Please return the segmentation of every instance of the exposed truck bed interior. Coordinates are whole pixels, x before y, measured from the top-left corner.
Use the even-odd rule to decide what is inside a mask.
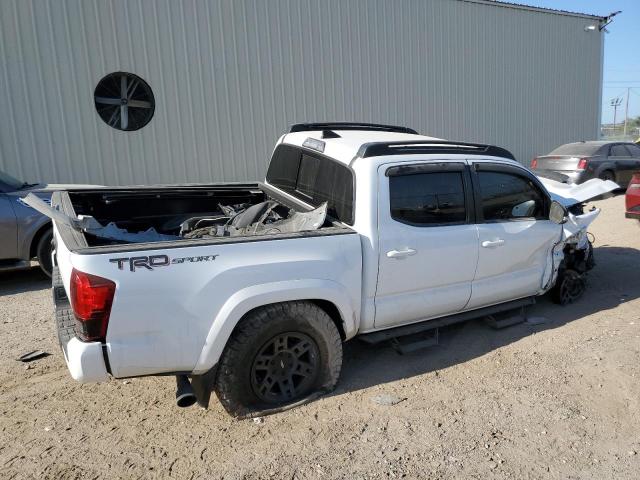
[[[256,184],[246,184],[211,186],[139,187],[69,191],[68,195],[76,216],[92,216],[109,233],[103,235],[101,231],[88,229],[85,236],[88,246],[98,246],[124,243],[173,240],[289,233],[331,227],[333,222],[326,216],[326,204],[307,212],[299,205],[275,195],[266,185]],[[132,240],[136,234],[140,234],[138,240]],[[122,238],[117,238],[120,231]]]

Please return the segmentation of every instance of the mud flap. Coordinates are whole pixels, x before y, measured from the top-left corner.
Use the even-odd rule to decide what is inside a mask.
[[[194,391],[198,405],[206,410],[208,407],[216,378],[217,368],[217,364],[215,366],[203,374],[190,376],[191,381],[191,385]]]

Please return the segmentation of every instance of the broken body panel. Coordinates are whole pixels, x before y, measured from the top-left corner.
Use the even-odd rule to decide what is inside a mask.
[[[98,245],[110,242],[123,244],[132,243],[148,243],[186,239],[257,236],[317,230],[326,225],[327,202],[310,211],[295,211],[306,208],[302,206],[291,207],[272,199],[263,190],[255,189],[244,192],[238,188],[231,197],[224,187],[213,187],[194,190],[184,187],[178,190],[170,188],[150,191],[145,189],[133,191],[105,190],[67,193],[66,201],[73,206],[73,213],[68,214],[52,208],[36,196],[30,194],[24,199],[26,203],[37,211],[74,230],[87,235],[87,244]],[[99,214],[99,219],[84,212]],[[149,205],[150,200],[156,205]]]
[[[552,199],[557,201],[567,208],[586,202],[603,198],[610,196],[612,192],[620,188],[618,184],[609,180],[592,179],[580,184],[568,184],[557,181],[541,176],[538,177],[552,197]]]

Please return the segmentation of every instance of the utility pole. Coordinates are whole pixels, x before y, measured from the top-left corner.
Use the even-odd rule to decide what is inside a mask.
[[[616,122],[617,118],[617,109],[622,103],[622,99],[619,97],[610,100],[610,105],[614,107],[614,111],[613,130],[613,134],[615,135]]]
[[[625,109],[624,129],[624,132],[623,134],[626,138],[627,132],[627,124],[628,112],[629,98],[631,87],[627,87],[627,91]]]

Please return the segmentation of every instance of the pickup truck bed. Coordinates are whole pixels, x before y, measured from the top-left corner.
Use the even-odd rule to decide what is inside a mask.
[[[361,263],[359,238],[353,230],[326,220],[322,228],[311,231],[202,239],[182,239],[135,243],[108,240],[56,224],[57,232],[62,240],[56,244],[56,262],[65,290],[69,292],[73,269],[116,280],[116,291],[110,313],[104,347],[108,363],[102,368],[71,372],[79,380],[104,380],[108,371],[116,377],[183,372],[203,373],[216,363],[225,344],[214,340],[231,334],[229,315],[241,317],[260,304],[259,297],[277,301],[279,293],[289,301],[292,296],[326,298],[323,292],[327,291],[346,312],[359,311],[359,305],[353,305],[350,299],[359,298]],[[163,234],[175,233],[183,219],[215,213],[219,204],[258,203],[275,198],[289,206],[304,210],[309,208],[272,193],[268,186],[256,183],[243,185],[122,188],[59,192],[52,198],[52,206],[70,216],[91,215],[99,221],[112,222],[131,231],[153,227]],[[103,363],[102,348],[89,347],[93,342],[77,342],[68,348],[94,348],[97,364]],[[61,298],[60,309],[68,308],[68,300]],[[304,279],[292,284],[290,280],[300,276],[304,271]],[[58,328],[67,329],[67,323],[61,323]]]
[[[65,244],[73,251],[88,253],[90,247],[104,247],[96,251],[104,252],[123,250],[118,245],[126,245],[126,251],[148,249],[148,243],[162,243],[163,248],[173,241],[179,241],[179,247],[195,243],[180,234],[181,224],[191,219],[205,219],[225,216],[220,207],[244,205],[248,206],[273,201],[292,211],[304,212],[311,210],[308,206],[291,197],[283,195],[271,187],[261,183],[228,184],[98,188],[94,190],[73,190],[53,193],[52,205],[71,218],[79,216],[91,216],[103,226],[113,222],[117,228],[132,232],[144,232],[152,229],[160,235],[140,236],[140,240],[133,242],[83,233],[73,229],[61,229],[61,234],[65,235]],[[262,240],[260,237],[277,238],[349,233],[350,229],[328,217],[317,230],[298,232],[293,231],[285,232],[273,231],[248,235],[211,237],[205,239],[214,243],[223,243]]]

